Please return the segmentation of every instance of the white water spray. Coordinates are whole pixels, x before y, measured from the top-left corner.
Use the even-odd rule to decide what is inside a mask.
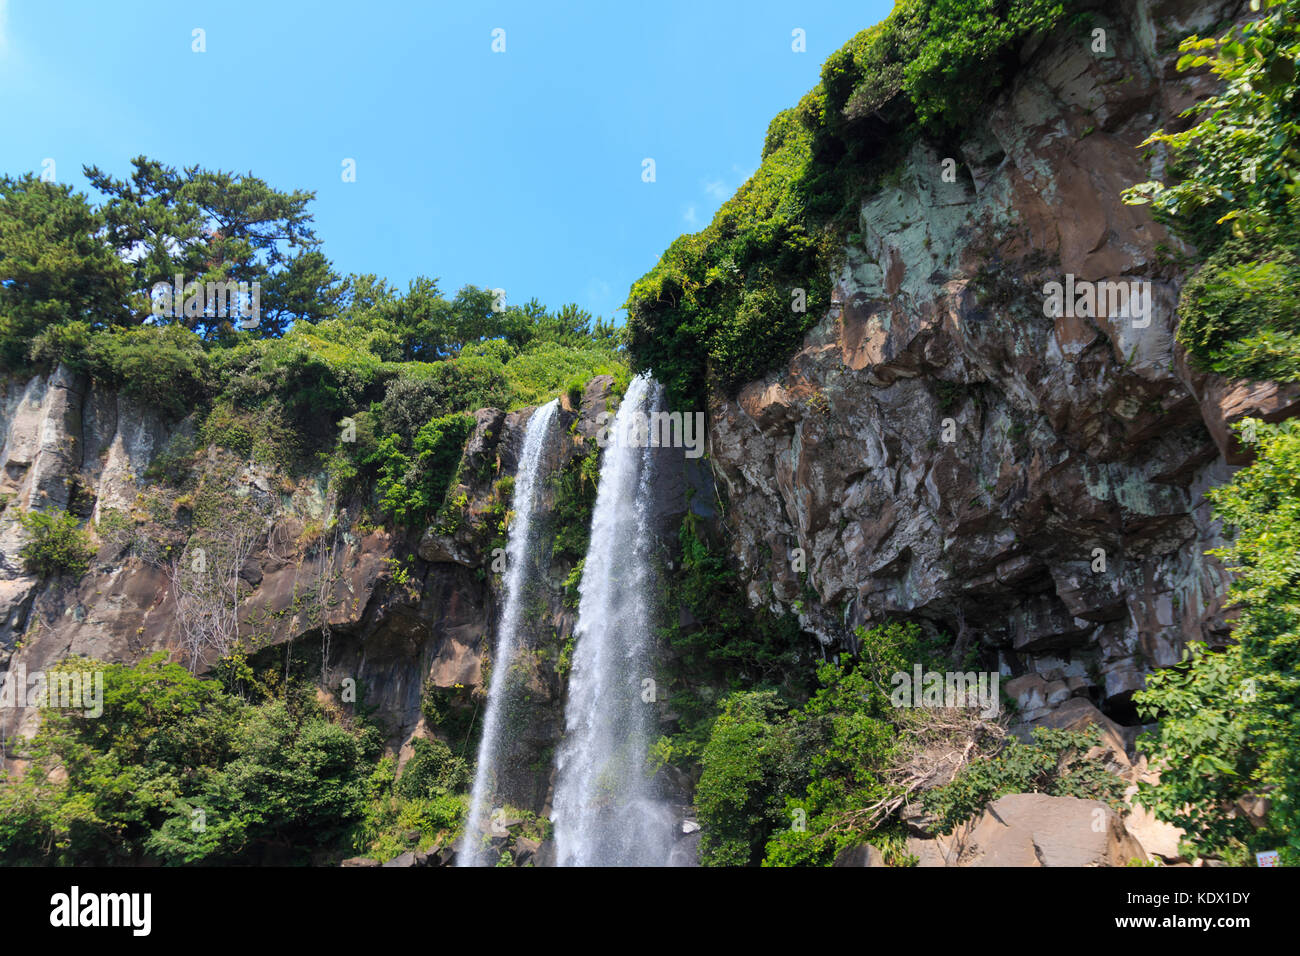
[[[558,775],[552,813],[558,865],[580,866],[667,865],[673,840],[672,814],[655,796],[645,767],[654,716],[653,661],[650,561],[654,450],[643,429],[646,414],[657,410],[663,390],[642,375],[631,382],[611,428],[602,461],[589,545],[580,586],[580,605],[566,711],[566,732],[557,757]]]
[[[557,412],[558,399],[535,410],[528,422],[514,485],[512,501],[514,517],[509,529],[506,552],[505,598],[492,659],[492,671],[475,776],[464,834],[457,855],[457,866],[488,865],[483,846],[484,830],[492,809],[489,805],[500,784],[500,778],[507,770],[503,763],[510,750],[505,718],[512,704],[508,676],[521,642],[521,614],[524,603],[524,593],[530,573],[535,573],[531,559],[533,520],[537,502],[538,481],[546,440]]]

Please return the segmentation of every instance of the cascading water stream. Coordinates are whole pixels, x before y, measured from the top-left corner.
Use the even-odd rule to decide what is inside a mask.
[[[533,519],[536,507],[543,453],[558,407],[557,399],[535,410],[528,422],[515,480],[512,501],[514,517],[509,529],[506,552],[505,597],[492,659],[492,671],[474,782],[465,830],[457,855],[457,866],[487,865],[483,850],[483,829],[491,811],[490,800],[497,791],[509,751],[506,728],[508,713],[512,703],[508,676],[520,643],[524,594],[533,565],[532,556]]]
[[[661,388],[643,375],[633,379],[614,420],[603,455],[589,543],[580,586],[580,601],[566,712],[566,732],[557,756],[557,780],[552,812],[557,864],[576,866],[666,865],[672,844],[672,815],[655,797],[644,767],[653,726],[653,705],[643,699],[644,681],[653,674],[652,614],[650,561],[654,451],[644,425],[661,401]]]

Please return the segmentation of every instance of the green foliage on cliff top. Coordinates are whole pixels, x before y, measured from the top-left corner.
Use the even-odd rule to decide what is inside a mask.
[[[127,182],[87,169],[101,203],[29,176],[0,178],[0,369],[25,373],[62,364],[177,419],[194,412],[201,439],[295,473],[314,472],[324,461],[350,492],[366,498],[374,485],[385,485],[366,503],[389,520],[414,523],[440,507],[452,431],[463,439],[469,432],[450,416],[490,406],[512,409],[543,402],[604,373],[625,381],[628,374],[617,329],[572,304],[550,310],[534,299],[517,306],[471,285],[445,296],[434,278],[418,277],[403,292],[375,275],[337,276],[320,252],[309,209],[311,193],[277,191],[258,178],[193,168],[178,171],[140,156]],[[160,317],[151,306],[154,283],[172,283],[177,272],[188,281],[237,280],[262,283],[261,321],[251,330],[207,310]],[[343,419],[354,418],[365,445],[351,448],[341,438]]]
[[[1016,64],[1019,48],[1027,38],[1051,30],[1064,19],[1067,0],[901,0],[885,21],[860,33],[824,62],[820,85],[769,125],[759,169],[718,212],[706,230],[675,239],[654,268],[632,286],[627,303],[629,346],[636,368],[650,370],[665,386],[676,408],[700,403],[709,378],[729,390],[764,373],[793,351],[804,333],[828,308],[834,258],[861,199],[878,176],[897,162],[912,136],[950,137],[988,100]]]
[[[32,339],[46,327],[71,321],[102,328],[127,321],[128,268],[98,236],[104,225],[103,215],[94,209],[83,194],[73,192],[70,186],[43,182],[30,173],[20,178],[0,177],[0,365],[9,367],[26,362]]]

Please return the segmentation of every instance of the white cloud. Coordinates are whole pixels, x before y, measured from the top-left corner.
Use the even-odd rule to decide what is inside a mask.
[[[683,220],[689,225],[694,227],[699,225],[695,205],[690,205],[685,210],[683,214]]]
[[[726,200],[729,196],[731,191],[721,179],[704,183],[704,191],[711,197],[720,202]]]

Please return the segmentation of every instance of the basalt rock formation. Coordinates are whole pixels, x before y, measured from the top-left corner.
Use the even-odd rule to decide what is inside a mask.
[[[856,628],[902,616],[955,637],[954,659],[998,670],[1024,721],[1101,723],[1131,783],[1148,771],[1132,751],[1138,719],[1131,698],[1154,669],[1177,663],[1191,639],[1221,644],[1229,637],[1228,574],[1210,552],[1224,542],[1203,493],[1250,459],[1229,428],[1245,415],[1277,420],[1300,411],[1300,388],[1229,381],[1192,369],[1174,336],[1188,248],[1120,193],[1161,171],[1162,152],[1139,148],[1154,128],[1170,127],[1213,80],[1176,71],[1177,41],[1239,12],[1238,0],[1140,0],[1098,4],[1094,18],[1108,45],[1096,53],[1077,31],[1060,30],[1023,48],[1015,77],[950,147],[916,139],[906,159],[863,200],[835,282],[831,307],[777,371],[709,400],[707,463],[667,450],[652,512],[662,539],[656,558],[672,568],[672,535],[689,506],[729,549],[752,606],[794,612],[827,654],[854,648]],[[353,680],[403,758],[416,736],[439,736],[466,753],[479,712],[502,595],[496,558],[510,501],[501,479],[515,474],[529,410],[480,409],[450,492],[450,518],[404,534],[364,524],[357,504],[334,499],[326,474],[296,474],[193,442],[194,422],[173,420],[62,366],[47,374],[0,380],[0,680],[77,655],[131,663],[162,649],[206,672],[224,648],[190,643],[176,578],[195,524],[195,487],[254,514],[258,523],[229,579],[238,637],[255,667],[282,666],[290,650],[309,651],[324,692]],[[549,814],[574,623],[573,551],[557,551],[535,589],[519,676],[530,697],[501,795],[518,808]],[[993,811],[959,864],[1043,859],[1118,863],[1134,855],[1126,829],[1154,828],[1131,815],[1085,847],[1048,848],[1030,834],[1038,820],[1083,819],[1095,807],[1004,798],[1028,823],[1014,828]],[[561,401],[555,440],[546,448],[539,521],[573,520],[575,493],[594,497],[579,463],[595,451],[602,415],[616,404],[612,379],[603,375]],[[63,509],[91,522],[97,552],[84,578],[41,580],[23,569],[20,512]],[[1135,282],[1151,293],[1147,315],[1102,300],[1095,309],[1047,314],[1046,285]],[[0,740],[35,730],[36,708],[0,709]],[[1148,854],[1175,858],[1177,839],[1159,831],[1138,840]],[[674,802],[689,803],[689,779],[668,786]],[[189,485],[160,474],[181,460]],[[872,119],[890,136],[891,109]],[[984,852],[995,837],[1009,856]]]
[[[425,713],[431,693],[444,712],[459,712],[469,727],[481,702],[482,666],[500,604],[492,552],[501,511],[495,481],[513,473],[528,410],[510,413],[484,408],[465,450],[452,497],[463,496],[456,527],[414,532],[409,539],[359,523],[357,513],[328,495],[324,473],[291,478],[274,468],[243,460],[213,446],[183,467],[222,502],[249,505],[260,521],[238,573],[238,635],[254,667],[281,667],[288,650],[304,652],[320,670],[321,688],[341,698],[345,680],[352,680],[404,759],[412,736],[444,733],[430,725]],[[173,577],[192,560],[183,547],[193,528],[194,499],[150,470],[193,430],[61,367],[49,374],[0,382],[0,495],[0,678],[42,671],[68,656],[132,663],[160,650],[189,661]],[[529,722],[529,743],[536,751],[535,771],[515,788],[519,805],[541,811],[549,790],[550,752],[562,730],[562,680],[555,670],[561,649],[572,629],[574,613],[563,601],[563,582],[572,564],[557,560],[544,584],[546,646],[532,659],[536,712]],[[17,517],[24,510],[63,510],[91,520],[97,552],[84,578],[41,580],[25,571],[18,552],[26,536]],[[566,402],[560,413],[563,440],[551,447],[547,473],[556,473],[597,434],[597,417],[610,399],[611,379],[594,379],[577,405]],[[23,706],[0,708],[0,738],[35,732],[40,708]],[[208,645],[193,666],[205,673],[221,655]],[[557,492],[549,484],[543,493],[549,510]]]
[[[1206,552],[1222,542],[1203,494],[1245,459],[1227,425],[1246,414],[1274,419],[1295,413],[1297,392],[1223,381],[1191,370],[1173,336],[1182,273],[1171,252],[1181,245],[1140,207],[1122,203],[1122,189],[1149,177],[1138,145],[1157,127],[1170,126],[1211,78],[1188,80],[1174,69],[1179,38],[1219,22],[1237,4],[1188,1],[1105,6],[1095,20],[1108,36],[1107,53],[1095,53],[1077,34],[1061,33],[1023,52],[1020,72],[949,156],[918,144],[893,176],[863,202],[830,308],[786,365],[731,397],[715,396],[710,411],[710,455],[728,500],[732,551],[747,575],[750,603],[794,607],[825,642],[852,646],[852,628],[896,615],[926,621],[955,635],[962,650],[980,646],[1027,718],[1037,718],[1071,697],[1086,697],[1123,722],[1132,722],[1131,696],[1152,669],[1177,662],[1188,640],[1222,641],[1227,636],[1226,571]],[[1068,275],[1077,283],[1140,280],[1152,290],[1149,318],[1099,307],[1096,317],[1046,316],[1043,287]]]

